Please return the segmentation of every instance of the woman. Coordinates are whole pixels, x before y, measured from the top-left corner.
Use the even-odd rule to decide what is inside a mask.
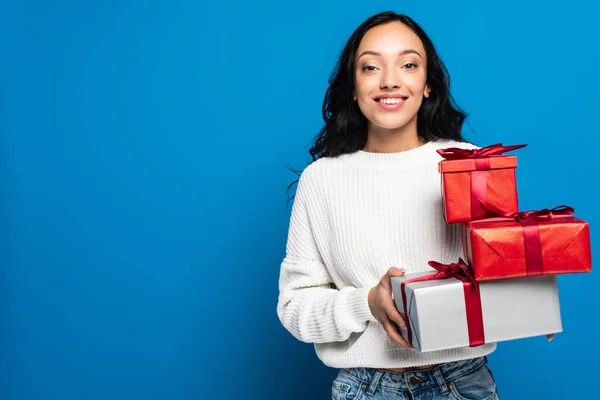
[[[386,11],[369,18],[352,34],[341,55],[330,81],[323,106],[324,126],[310,151],[314,161],[301,173],[292,211],[285,258],[281,265],[277,313],[284,327],[302,342],[314,343],[318,357],[328,366],[341,369],[332,386],[332,399],[448,399],[498,399],[497,389],[484,357],[495,349],[495,344],[423,353],[412,348],[401,336],[398,329],[406,324],[394,306],[389,278],[409,272],[430,271],[427,261],[455,262],[462,255],[458,225],[447,225],[442,217],[438,149],[449,147],[475,148],[460,136],[465,115],[454,103],[450,93],[447,72],[432,43],[423,30],[409,17]]]

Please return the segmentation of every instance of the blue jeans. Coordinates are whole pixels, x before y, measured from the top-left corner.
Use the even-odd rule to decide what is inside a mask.
[[[341,369],[332,386],[332,400],[426,400],[449,400],[453,399],[466,400],[499,400],[497,388],[485,357],[479,357],[475,359],[446,363],[431,369],[401,373],[369,368],[357,368]]]

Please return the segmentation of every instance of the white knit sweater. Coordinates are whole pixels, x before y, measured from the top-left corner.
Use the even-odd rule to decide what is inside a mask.
[[[366,367],[381,368],[408,367],[461,360],[488,354],[495,350],[496,344],[487,344],[483,346],[422,353],[412,349],[404,349],[390,340],[383,328],[372,315],[368,306],[367,295],[391,266],[405,269],[407,273],[432,270],[427,263],[430,259],[446,263],[456,262],[462,254],[459,226],[445,224],[442,212],[438,162],[442,159],[434,150],[449,147],[475,148],[472,144],[438,140],[407,151],[395,153],[373,153],[361,151],[332,158],[321,158],[309,165],[301,174],[291,214],[285,257],[281,265],[277,313],[284,327],[295,337],[303,342],[314,343],[317,354],[325,365],[336,368]]]

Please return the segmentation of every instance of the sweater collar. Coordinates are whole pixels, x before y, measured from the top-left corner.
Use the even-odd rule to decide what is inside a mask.
[[[443,148],[447,141],[438,141],[436,142],[430,141],[416,148],[404,151],[391,153],[377,153],[360,150],[353,153],[344,154],[340,156],[340,160],[358,169],[362,169],[379,172],[390,172],[416,169],[425,165],[434,166],[442,159],[436,151],[439,148]]]

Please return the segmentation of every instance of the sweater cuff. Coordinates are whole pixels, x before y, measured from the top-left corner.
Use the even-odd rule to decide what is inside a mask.
[[[368,303],[368,294],[371,288],[369,287],[362,287],[354,290],[349,294],[347,299],[348,303],[349,310],[351,315],[355,321],[360,321],[360,323],[369,322],[375,322],[377,321],[371,312]]]

